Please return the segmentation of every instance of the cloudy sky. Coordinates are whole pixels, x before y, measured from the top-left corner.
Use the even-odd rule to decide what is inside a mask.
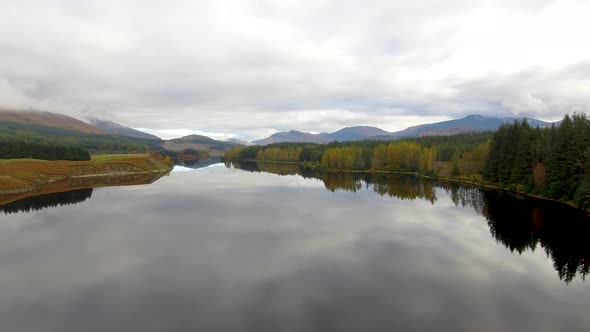
[[[265,137],[274,132],[292,129],[319,132],[336,130],[349,125],[375,125],[387,130],[399,130],[411,125],[460,117],[468,114],[525,115],[552,121],[574,111],[588,111],[590,103],[590,1],[500,0],[421,0],[411,1],[375,0],[356,1],[342,0],[238,0],[234,1],[78,0],[0,1],[0,107],[16,109],[32,108],[59,112],[81,118],[91,116],[107,119],[137,128],[149,128],[166,138],[196,131],[248,139]]]

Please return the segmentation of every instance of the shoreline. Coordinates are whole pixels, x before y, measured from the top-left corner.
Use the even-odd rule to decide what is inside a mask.
[[[29,193],[42,188],[47,185],[53,184],[59,182],[66,181],[72,179],[94,178],[111,177],[131,175],[145,175],[157,173],[164,173],[168,170],[149,170],[151,171],[135,172],[123,172],[105,173],[95,174],[79,175],[75,175],[60,177],[56,177],[48,179],[44,181],[40,181],[29,186],[25,187],[10,189],[0,189],[0,196],[11,195],[19,195]]]

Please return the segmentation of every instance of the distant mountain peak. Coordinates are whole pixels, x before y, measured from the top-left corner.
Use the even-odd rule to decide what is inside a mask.
[[[170,140],[172,141],[176,140],[181,141],[179,140],[186,141],[193,141],[197,140],[204,141],[214,141],[213,139],[207,136],[195,134],[189,134],[191,135],[184,136],[180,138]]]

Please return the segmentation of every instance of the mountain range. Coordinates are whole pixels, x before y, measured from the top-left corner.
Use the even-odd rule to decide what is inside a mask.
[[[20,132],[35,133],[37,138],[56,139],[76,136],[78,140],[93,141],[103,145],[107,143],[111,144],[121,140],[127,143],[145,144],[154,148],[177,152],[189,148],[207,151],[212,156],[221,156],[225,151],[238,146],[255,144],[262,145],[285,142],[300,142],[323,143],[334,141],[352,141],[369,139],[378,140],[387,140],[427,136],[451,135],[472,132],[490,131],[498,129],[502,124],[524,119],[515,117],[497,117],[477,115],[470,115],[463,118],[414,126],[400,131],[390,132],[376,127],[366,126],[359,126],[347,127],[331,133],[324,133],[316,134],[292,130],[287,132],[276,133],[264,139],[254,141],[250,143],[234,139],[226,141],[215,140],[206,136],[194,135],[168,140],[163,140],[156,136],[130,128],[108,120],[90,119],[88,123],[71,117],[56,113],[37,111],[14,111],[0,110],[0,135],[14,135]],[[530,118],[525,119],[533,126],[546,127],[553,123]]]
[[[534,127],[538,126],[542,128],[553,125],[552,123],[532,118],[516,117],[497,117],[477,115],[470,115],[463,118],[433,123],[419,125],[407,128],[403,130],[394,132],[389,132],[376,127],[364,126],[356,126],[344,128],[332,133],[325,133],[315,134],[293,130],[286,132],[275,133],[269,137],[259,140],[251,141],[255,144],[262,145],[285,142],[298,142],[325,143],[333,141],[352,141],[369,139],[386,140],[427,136],[432,136],[453,135],[463,133],[489,131],[497,130],[503,123],[511,123],[517,120],[526,119],[530,125]]]
[[[190,148],[208,152],[212,156],[222,156],[226,150],[243,144],[236,142],[228,142],[215,140],[205,136],[193,135],[171,140],[163,140],[157,136],[136,130],[108,120],[90,119],[89,123],[64,115],[50,112],[31,110],[0,110],[0,136],[6,136],[11,137],[24,135],[30,139],[65,144],[75,143],[90,150],[102,152],[103,146],[107,150],[118,145],[144,145],[162,153],[174,153]]]

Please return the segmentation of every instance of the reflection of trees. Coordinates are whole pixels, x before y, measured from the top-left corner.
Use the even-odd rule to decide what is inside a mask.
[[[233,168],[247,171],[252,172],[265,172],[280,175],[296,175],[301,174],[301,167],[296,164],[281,163],[277,163],[257,161],[226,161],[224,165],[228,168]]]
[[[319,177],[323,182],[326,188],[327,189],[333,192],[340,190],[351,192],[356,192],[361,190],[363,186],[363,178],[362,174],[357,173],[343,172],[331,172],[327,173],[324,173]]]
[[[436,194],[437,188],[445,190],[457,206],[470,207],[487,219],[490,232],[496,241],[514,252],[522,253],[528,250],[534,251],[540,246],[552,261],[560,279],[569,284],[578,274],[583,278],[590,273],[590,218],[582,211],[561,204],[527,198],[519,198],[513,195],[491,190],[483,190],[477,187],[445,182],[437,182],[408,175],[331,172],[319,172],[313,169],[295,165],[264,163],[254,163],[234,162],[226,166],[257,172],[264,171],[276,174],[297,174],[307,178],[322,179],[326,188],[331,191],[343,190],[353,192],[361,190],[364,185],[372,185],[375,192],[382,196],[386,195],[401,199],[424,199],[434,203],[437,199]]]
[[[40,210],[47,208],[80,203],[91,197],[93,189],[85,189],[54,193],[30,197],[23,199],[4,205],[0,206],[0,210],[6,214],[22,212],[28,212]]]
[[[446,191],[449,195],[456,206],[468,207],[472,207],[478,214],[482,214],[485,207],[483,199],[483,191],[476,187],[472,186],[468,186],[455,183],[445,182],[440,182],[436,184]]]
[[[300,169],[299,165],[294,164],[278,163],[260,162],[256,162],[257,168],[261,171],[275,174],[284,175],[295,175],[300,174]]]
[[[583,211],[574,209],[557,203],[527,199],[520,199],[514,196],[493,191],[485,191],[483,197],[486,208],[485,214],[493,237],[512,251],[523,252],[529,249],[533,251],[540,245],[551,260],[560,278],[568,284],[579,274],[583,279],[590,271],[590,219]]]
[[[413,176],[401,175],[390,175],[378,174],[371,177],[370,181],[373,183],[373,190],[382,196],[385,195],[402,199],[408,199],[413,200],[418,198],[427,200],[433,203],[437,200],[434,184],[432,181]]]

